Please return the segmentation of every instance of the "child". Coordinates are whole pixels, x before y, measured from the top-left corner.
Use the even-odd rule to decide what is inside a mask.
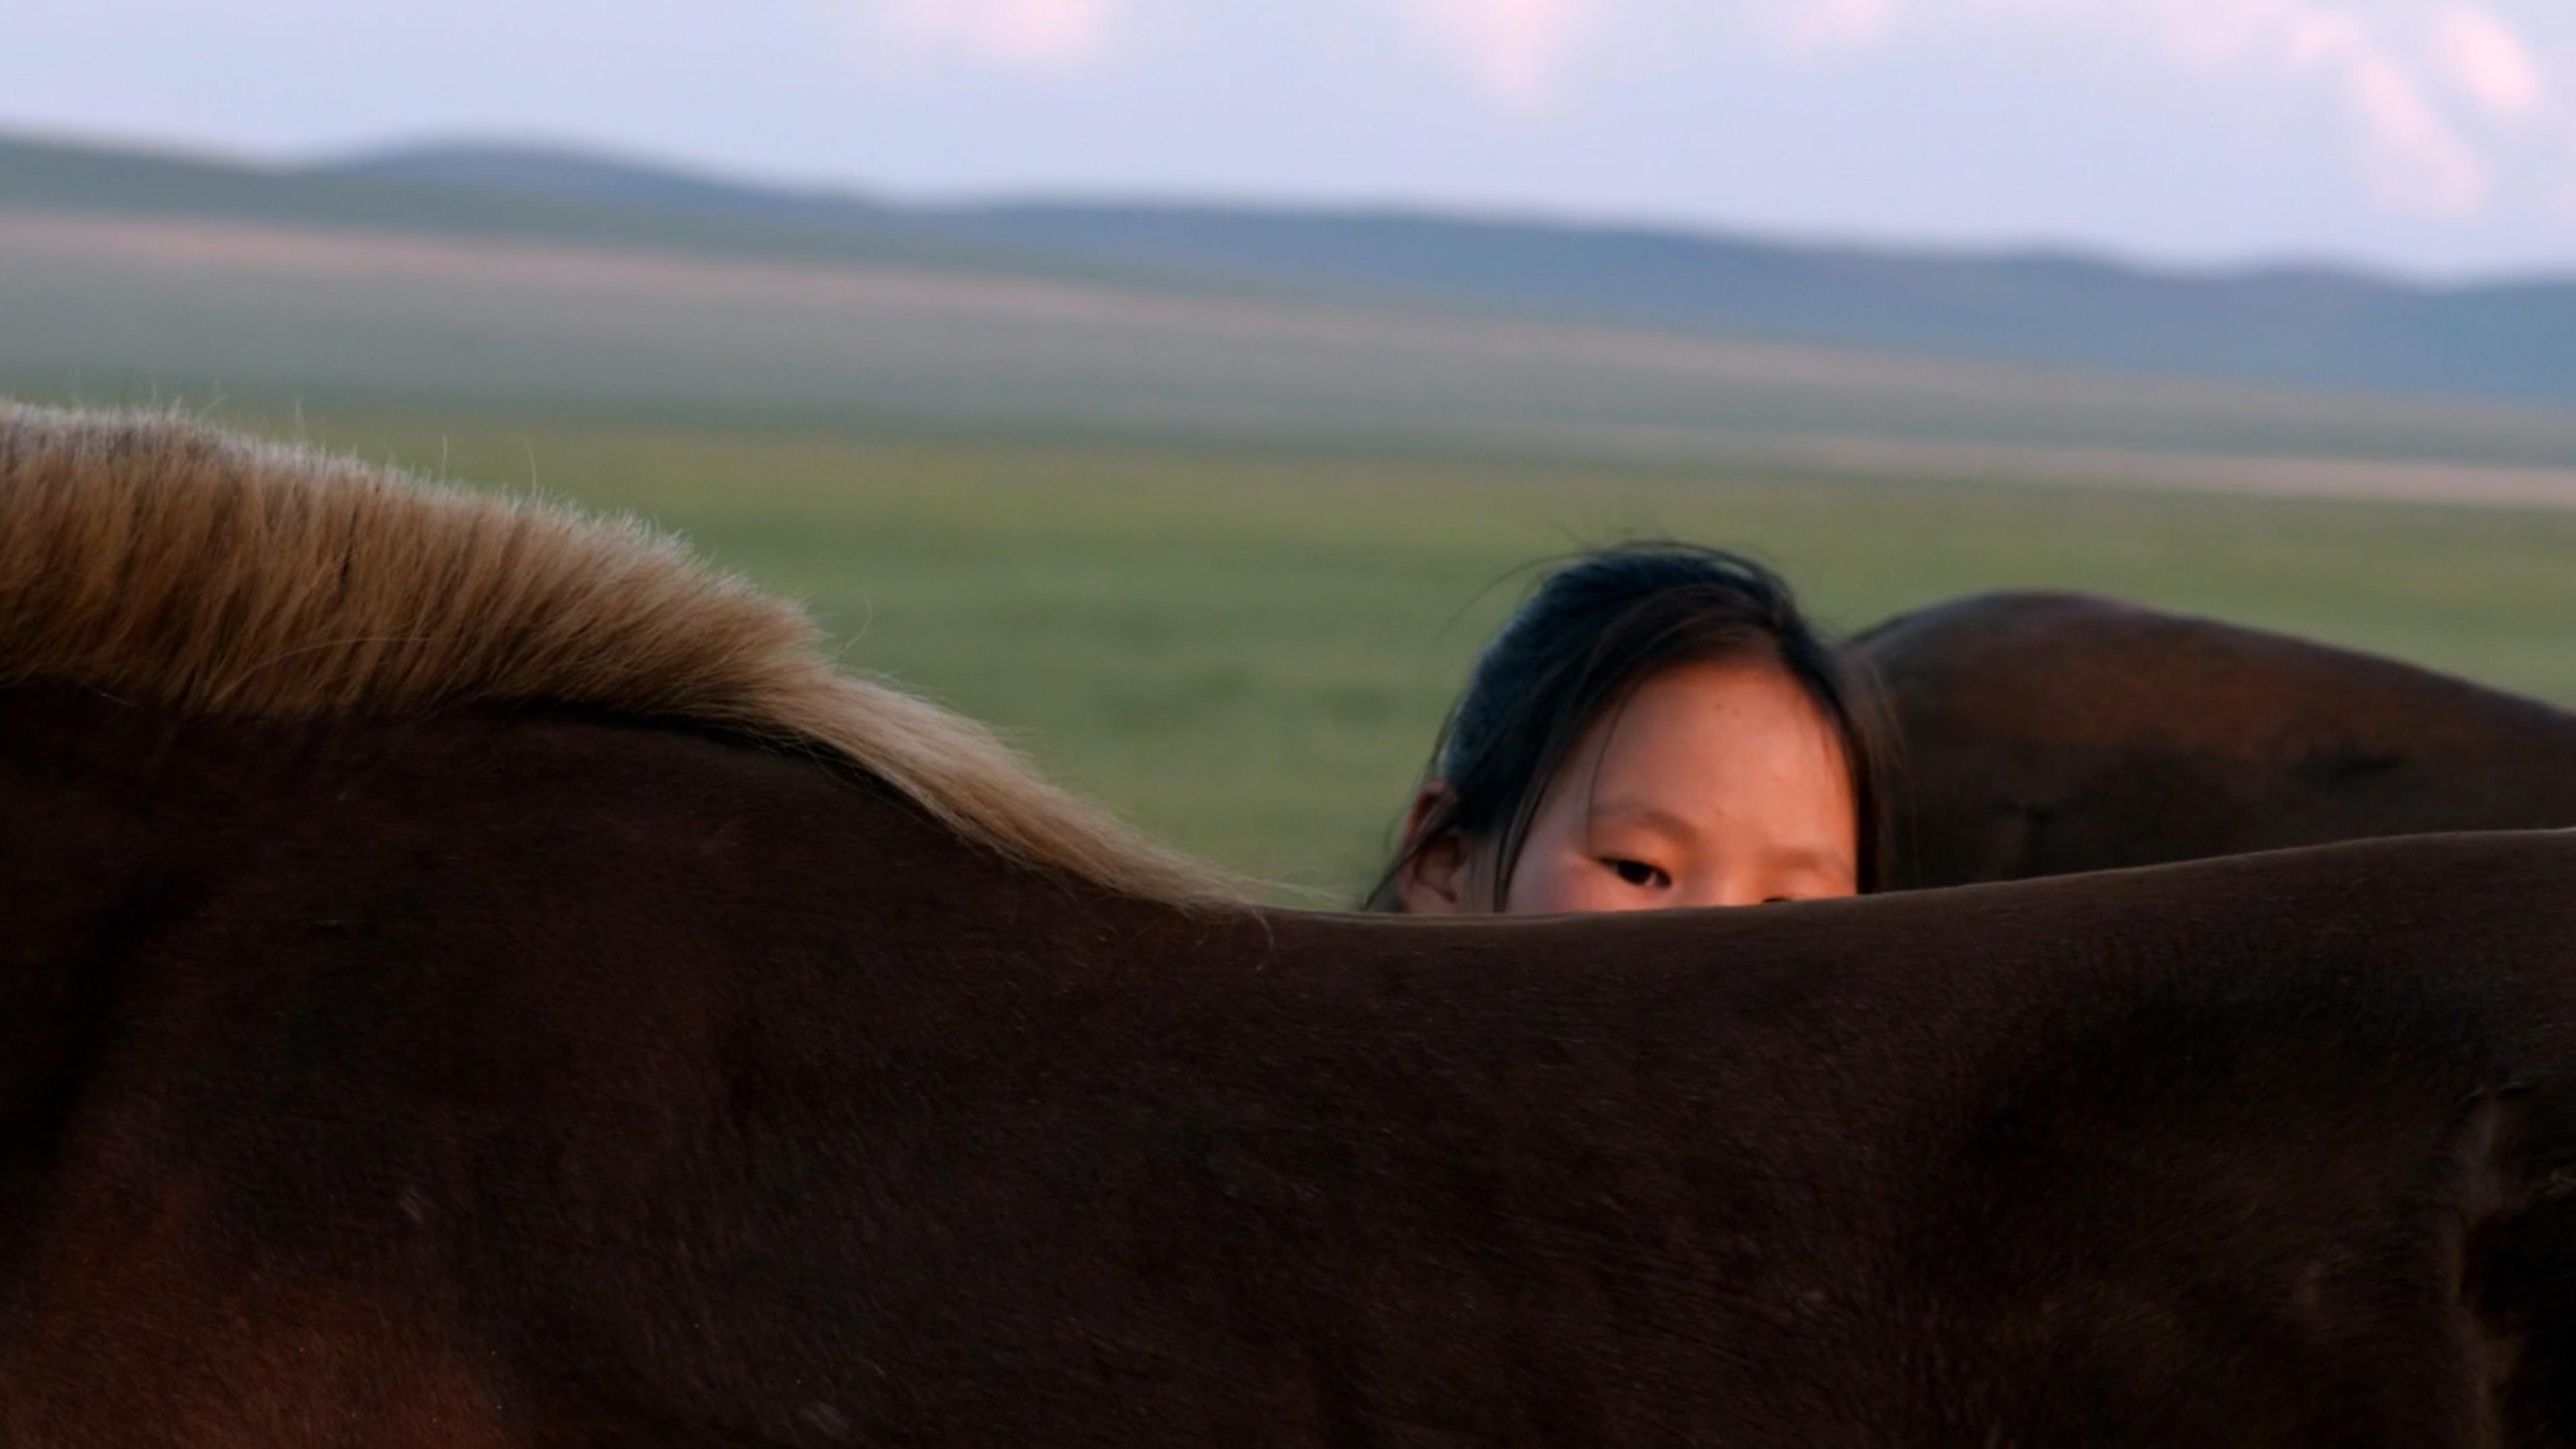
[[[1876,886],[1884,857],[1886,736],[1875,696],[1800,613],[1788,585],[1764,567],[1720,550],[1656,543],[1593,552],[1548,577],[1485,649],[1443,731],[1409,810],[1403,844],[1369,898],[1373,907],[1423,914],[1592,911],[1748,904],[1854,894]]]

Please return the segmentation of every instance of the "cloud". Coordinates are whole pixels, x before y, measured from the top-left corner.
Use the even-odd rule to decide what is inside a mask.
[[[2427,60],[2395,44],[2368,11],[2331,0],[2158,0],[2154,11],[2175,54],[2187,62],[2207,67],[2247,67],[2318,78],[2328,87],[2360,134],[2365,175],[2385,203],[2400,210],[2439,215],[2468,213],[2483,205],[2492,191],[2488,165],[2434,99],[2426,77]],[[2499,21],[2491,30],[2519,55],[2519,45]]]
[[[2321,86],[2358,134],[2364,175],[2388,206],[2417,213],[2458,215],[2481,209],[2494,192],[2489,161],[2445,104],[2446,97],[2494,121],[2527,122],[2548,118],[2553,102],[2542,68],[2525,40],[2509,23],[2475,0],[2043,0],[1781,0],[1773,13],[1794,40],[1815,49],[1866,49],[1883,42],[1907,12],[1948,21],[2033,19],[2099,25],[2112,33],[2142,39],[2171,62],[2193,70],[2242,73]]]
[[[1865,46],[1882,39],[1898,15],[1898,0],[1800,0],[1783,17],[1788,36],[1800,46],[1814,48],[1844,48]]]
[[[2441,6],[2428,18],[2432,59],[2443,76],[2465,96],[2492,115],[2510,119],[2537,115],[2547,104],[2547,88],[2529,48],[2519,35],[2493,12],[2475,4],[2458,3]]]
[[[880,21],[895,37],[925,48],[960,52],[978,60],[1011,69],[1045,71],[1072,69],[1096,57],[1118,16],[1118,0],[886,0]]]
[[[2436,107],[2414,68],[2346,14],[2320,11],[2301,17],[2288,36],[2289,54],[2297,67],[2324,70],[2336,81],[2368,141],[2367,162],[2372,180],[2386,201],[2402,209],[2453,214],[2476,210],[2486,199],[2491,188],[2486,164]]]
[[[1400,0],[1432,37],[1451,49],[1483,85],[1506,100],[1533,102],[1544,94],[1567,51],[1596,11],[1599,0]]]

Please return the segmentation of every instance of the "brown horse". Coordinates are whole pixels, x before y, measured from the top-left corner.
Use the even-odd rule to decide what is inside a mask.
[[[2567,1445],[2576,1426],[2576,839],[2449,836],[2023,885],[1734,912],[1475,925],[1266,913],[1042,788],[974,730],[813,662],[793,616],[643,540],[160,421],[0,410],[0,1445],[51,1446],[1721,1443],[1742,1446]]]
[[[1904,752],[1904,786],[1892,882],[1901,887],[1939,886],[2060,874],[2403,834],[2576,826],[2576,714],[2393,661],[2251,629],[2076,594],[1997,593],[1958,600],[1895,618],[1855,639],[1855,649],[1885,680]]]

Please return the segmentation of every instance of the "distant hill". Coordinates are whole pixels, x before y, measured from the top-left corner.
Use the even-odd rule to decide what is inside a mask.
[[[647,163],[575,152],[492,146],[463,145],[404,149],[316,165],[302,175],[615,208],[644,213],[697,213],[762,224],[857,235],[899,234],[918,225],[898,209],[862,196],[785,190],[710,178]]]
[[[857,269],[895,267],[1001,285],[1031,279],[1088,288],[1105,331],[1076,345],[1044,330],[1074,325],[1042,307],[1009,324],[1034,352],[1006,350],[993,321],[934,325],[898,349],[895,324],[808,339],[793,307],[775,315],[777,359],[820,346],[855,370],[832,385],[857,398],[890,377],[913,378],[945,407],[1003,394],[1002,374],[1042,363],[1057,393],[1123,406],[1145,395],[1120,358],[1173,366],[1172,386],[1202,414],[1256,418],[1289,408],[1276,386],[1217,387],[1227,368],[1272,366],[1293,334],[1373,361],[1301,361],[1321,387],[1383,367],[1392,383],[1348,404],[1400,426],[1434,415],[1438,387],[1510,419],[1535,346],[1557,345],[1546,385],[1584,391],[1587,426],[2024,439],[2075,446],[2181,435],[2186,415],[2210,444],[2285,454],[2329,446],[2285,419],[2312,415],[2306,404],[2262,403],[2260,437],[2224,422],[2242,385],[2543,406],[2554,429],[2576,405],[2576,281],[2541,279],[2448,287],[2321,267],[2187,274],[2068,254],[1960,255],[1782,243],[1676,232],[1380,212],[1039,201],[931,206],[847,193],[760,186],[627,159],[523,147],[417,147],[291,168],[0,136],[0,216],[110,215],[542,245]],[[230,331],[253,283],[235,269],[235,295],[183,288],[149,310],[77,311],[62,283],[19,276],[8,365],[187,369],[221,363],[225,376],[397,377],[415,348],[359,350],[360,321],[290,291],[266,308],[255,347]],[[1189,311],[1212,354],[1186,366],[1133,340],[1180,326],[1154,304],[1254,300],[1320,320],[1305,329]],[[466,320],[489,290],[458,274],[403,301],[467,358],[499,335]],[[2084,374],[2172,378],[2215,395],[2184,401],[2135,393],[2115,427],[2100,406],[2038,395]],[[2441,456],[2558,461],[2556,442],[2538,452],[2463,414],[2449,422]],[[585,363],[601,378],[668,362],[671,394],[749,375],[680,366],[674,353],[627,347]],[[1465,325],[1488,317],[1582,324],[1589,340],[1478,340]],[[1720,387],[1709,346],[1835,348],[1829,364],[1733,355]],[[673,347],[774,345],[739,318],[704,337],[672,323]],[[1418,323],[1445,318],[1438,371],[1398,359]],[[1839,389],[1862,376],[1905,379],[1864,408]],[[126,263],[101,257],[81,285],[113,289]],[[984,344],[1001,360],[967,367],[938,359]],[[680,312],[647,291],[622,316]],[[1683,339],[1688,357],[1650,358],[1656,339]],[[1388,335],[1361,340],[1359,318],[1384,318]],[[1961,360],[1991,366],[1974,381],[1958,376]],[[488,327],[534,327],[525,317],[499,316]],[[1820,366],[1844,382],[1797,381]]]
[[[276,169],[25,140],[0,140],[0,206],[106,208],[652,246],[715,254],[914,263],[1206,289],[1308,293],[1685,333],[2219,380],[2576,406],[2576,281],[2540,279],[2445,287],[2322,267],[2188,274],[2069,254],[1967,255],[1793,244],[1669,231],[1380,212],[1046,201],[952,206],[899,205],[868,196],[756,186],[636,161],[517,146],[410,147],[300,168]]]
[[[932,207],[734,184],[641,164],[529,149],[437,147],[384,152],[315,169],[305,175],[434,189],[450,195],[585,203],[666,221],[687,217],[912,250],[949,243],[960,255],[1231,287],[1294,290],[1697,334],[2295,386],[2576,405],[2576,279],[2535,279],[2446,287],[2317,266],[2186,274],[2072,254],[1961,255],[1781,243],[1670,231],[1379,212],[1045,201]]]
[[[673,172],[538,151],[443,149],[401,153],[355,163],[283,168],[227,160],[0,135],[0,210],[69,210],[340,227],[472,239],[505,239],[652,248],[715,256],[813,261],[908,262],[955,269],[1042,272],[1066,269],[1044,257],[989,254],[992,249],[889,209],[838,199],[807,205],[793,196],[694,180]],[[1100,267],[1076,262],[1071,269],[1087,277]]]

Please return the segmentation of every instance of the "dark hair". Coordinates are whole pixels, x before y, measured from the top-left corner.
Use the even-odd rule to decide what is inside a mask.
[[[1423,782],[1445,781],[1448,795],[1382,871],[1367,900],[1372,909],[1400,909],[1398,879],[1419,851],[1447,834],[1497,841],[1496,906],[1500,907],[1545,789],[1595,720],[1616,709],[1653,675],[1677,665],[1723,660],[1758,660],[1776,664],[1798,683],[1840,740],[1855,802],[1859,889],[1877,890],[1886,866],[1892,738],[1878,693],[1866,670],[1821,636],[1804,617],[1788,584],[1769,568],[1734,553],[1675,542],[1618,545],[1582,556],[1544,578],[1483,651],[1435,743]]]

